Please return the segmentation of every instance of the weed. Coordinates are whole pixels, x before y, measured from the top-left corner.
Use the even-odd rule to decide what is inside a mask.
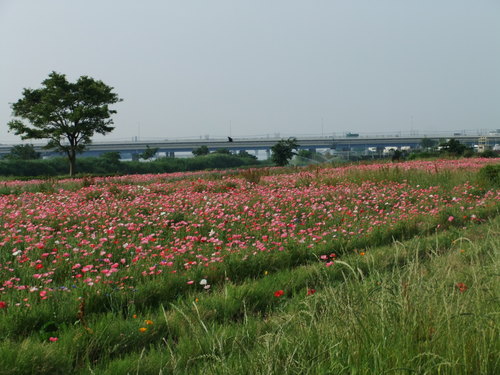
[[[251,168],[249,169],[241,170],[240,172],[240,176],[248,182],[254,184],[259,184],[260,181],[263,176],[268,176],[269,174],[269,169],[265,168],[261,168],[259,169],[255,168]]]

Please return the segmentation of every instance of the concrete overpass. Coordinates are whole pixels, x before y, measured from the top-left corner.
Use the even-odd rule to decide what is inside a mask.
[[[122,159],[131,159],[133,154],[142,153],[147,147],[158,148],[158,152],[162,152],[171,157],[180,152],[189,153],[201,146],[207,146],[211,152],[221,148],[226,148],[232,151],[240,151],[240,150],[269,152],[270,148],[282,138],[240,138],[235,137],[231,143],[226,139],[211,139],[163,141],[154,140],[150,141],[116,142],[95,142],[88,146],[82,156],[98,156],[106,152],[120,152]],[[472,146],[478,144],[480,135],[451,135],[444,137],[440,135],[439,137],[427,136],[354,136],[332,137],[325,136],[297,138],[301,149],[330,149],[340,151],[366,150],[370,147],[380,148],[391,147],[398,148],[403,147],[418,148],[423,138],[428,138],[438,141],[444,139],[454,138],[467,145]],[[35,145],[35,149],[45,157],[59,155],[55,152],[43,149],[43,144]],[[500,143],[500,134],[487,136],[487,142],[492,145]],[[0,145],[0,157],[10,152],[11,145]]]

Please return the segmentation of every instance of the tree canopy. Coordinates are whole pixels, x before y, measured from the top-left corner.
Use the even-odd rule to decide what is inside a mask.
[[[425,137],[421,140],[420,145],[423,149],[430,149],[436,146],[438,142],[433,139],[432,139]]]
[[[457,140],[452,138],[447,141],[440,144],[441,150],[443,152],[447,152],[447,153],[459,156],[464,154],[464,153],[468,148],[467,146],[461,143]]]
[[[194,156],[200,156],[207,155],[210,153],[209,148],[205,145],[203,145],[199,147],[191,151]]]
[[[25,144],[21,145],[16,145],[11,148],[9,154],[5,155],[4,158],[10,160],[35,160],[41,158],[41,153],[37,152],[32,144]]]
[[[145,160],[149,160],[153,158],[155,156],[159,149],[158,147],[151,148],[149,145],[146,145],[146,150],[140,154],[139,153],[139,157]]]
[[[299,146],[297,142],[296,138],[290,138],[286,140],[282,139],[271,148],[272,154],[271,159],[276,165],[280,166],[284,166],[288,164],[295,154],[294,150],[297,150]]]
[[[111,115],[117,112],[108,107],[122,100],[113,92],[113,88],[106,85],[102,82],[86,76],[82,76],[74,83],[68,82],[64,74],[53,72],[42,83],[42,88],[36,89],[24,89],[21,99],[11,105],[15,119],[8,123],[9,130],[25,139],[48,139],[46,149],[53,149],[66,154],[69,162],[69,172],[72,176],[75,171],[76,154],[83,151],[87,145],[91,143],[91,137],[96,133],[104,135],[114,130]]]

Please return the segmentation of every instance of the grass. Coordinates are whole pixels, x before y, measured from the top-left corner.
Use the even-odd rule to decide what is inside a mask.
[[[38,333],[22,339],[11,336],[0,345],[0,374],[50,373],[147,374],[169,373],[190,374],[200,373],[243,374],[270,373],[303,374],[340,373],[349,374],[395,373],[442,374],[496,374],[500,369],[499,318],[499,241],[500,221],[497,217],[485,224],[466,230],[454,228],[442,233],[380,247],[367,248],[363,255],[352,253],[328,268],[321,264],[304,265],[271,273],[263,272],[260,277],[237,283],[229,281],[210,290],[182,296],[168,306],[151,307],[137,314],[133,303],[128,310],[89,315],[85,320],[57,327],[58,342],[50,343],[45,339],[52,334],[40,327]],[[47,307],[44,313],[38,309],[39,322],[48,321],[53,308]],[[283,296],[274,297],[274,290],[283,290]],[[314,288],[315,294],[307,295]]]
[[[473,231],[448,233],[449,239],[438,236],[371,249],[363,256],[349,256],[334,269],[307,267],[283,272],[240,286],[244,291],[235,292],[236,286],[228,286],[209,296],[200,296],[197,303],[185,301],[176,305],[170,313],[160,314],[156,318],[171,327],[177,327],[170,337],[145,352],[140,351],[115,359],[98,369],[100,373],[111,374],[127,373],[139,368],[139,373],[224,373],[252,374],[263,373],[312,374],[330,373],[361,374],[403,373],[434,374],[495,374],[500,370],[498,331],[499,292],[498,287],[498,241],[499,221],[495,220]],[[286,289],[283,297],[257,295],[269,290],[269,285]],[[222,319],[219,309],[239,309]],[[315,295],[307,296],[306,287],[315,287]],[[263,306],[257,304],[263,299],[272,301]],[[457,287],[461,282],[468,288],[462,291]]]

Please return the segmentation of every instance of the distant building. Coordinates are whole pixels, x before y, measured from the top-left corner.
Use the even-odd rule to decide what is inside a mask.
[[[488,138],[483,136],[479,138],[477,151],[480,153],[482,153],[492,148],[488,146]]]

